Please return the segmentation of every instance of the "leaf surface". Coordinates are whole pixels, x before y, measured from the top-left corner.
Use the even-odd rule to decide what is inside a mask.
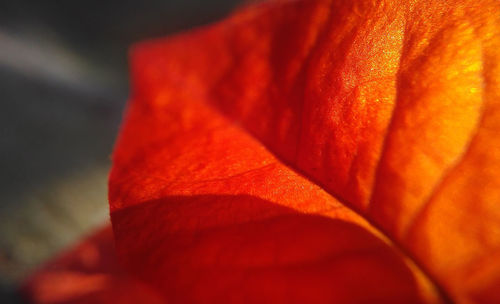
[[[500,130],[500,4],[495,0],[409,1],[276,1],[247,7],[222,22],[181,35],[140,43],[131,54],[132,96],[113,158],[109,198],[118,256],[126,269],[160,293],[165,301],[175,303],[254,302],[291,303],[404,303],[419,302],[499,303],[497,288],[500,284],[500,144],[497,138]]]

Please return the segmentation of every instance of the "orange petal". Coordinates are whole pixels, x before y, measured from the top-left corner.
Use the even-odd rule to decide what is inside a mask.
[[[303,302],[322,303],[455,301],[461,303],[496,303],[499,299],[495,288],[500,285],[500,146],[496,137],[500,130],[500,5],[496,0],[408,1],[309,1],[276,1],[249,7],[218,24],[172,38],[141,43],[132,50],[132,101],[114,154],[110,185],[110,207],[118,254],[125,268],[171,302]]]
[[[282,160],[320,185],[327,191],[374,223],[405,251],[454,301],[468,303],[478,299],[495,302],[494,286],[500,285],[497,258],[500,254],[499,159],[500,151],[495,134],[500,132],[498,123],[500,42],[500,4],[491,0],[470,1],[447,1],[286,1],[252,7],[215,26],[169,40],[146,43],[138,47],[134,57],[134,96],[156,107],[169,100],[192,98],[212,105],[257,138]]]
[[[355,303],[377,299],[386,303],[421,302],[428,291],[401,254],[369,224],[318,187],[285,166],[244,131],[233,125],[208,106],[190,98],[178,98],[163,101],[160,107],[138,99],[132,102],[115,154],[115,163],[110,180],[110,193],[111,213],[118,253],[127,269],[162,292],[165,298],[174,303],[251,302],[296,303]]]

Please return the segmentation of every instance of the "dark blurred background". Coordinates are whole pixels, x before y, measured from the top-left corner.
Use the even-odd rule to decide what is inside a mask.
[[[219,20],[244,1],[240,0],[147,0],[141,1],[93,0],[52,1],[34,0],[0,1],[0,279],[0,303],[21,303],[16,291],[19,284],[34,269],[58,252],[76,242],[79,238],[107,222],[108,216],[106,181],[110,163],[110,155],[128,93],[127,50],[131,43],[144,39],[161,36]]]

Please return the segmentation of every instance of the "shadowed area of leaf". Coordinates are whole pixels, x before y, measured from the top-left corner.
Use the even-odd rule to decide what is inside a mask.
[[[245,195],[202,195],[198,196],[173,196],[143,203],[114,212],[112,218],[119,252],[128,252],[123,261],[127,267],[164,293],[166,299],[171,303],[213,303],[224,301],[235,303],[253,302],[294,303],[360,303],[369,302],[400,303],[416,303],[420,301],[417,287],[412,274],[394,250],[359,226],[348,222],[316,215],[303,214],[256,197]]]

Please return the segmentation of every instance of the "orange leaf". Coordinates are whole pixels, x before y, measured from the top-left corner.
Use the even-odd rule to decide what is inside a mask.
[[[169,303],[248,302],[347,303],[370,302],[395,303],[426,302],[499,303],[500,266],[500,144],[497,138],[500,131],[500,4],[496,0],[326,1],[297,1],[275,1],[246,8],[221,23],[175,37],[142,43],[132,51],[132,98],[114,155],[109,198],[118,256],[129,273],[152,286]]]

